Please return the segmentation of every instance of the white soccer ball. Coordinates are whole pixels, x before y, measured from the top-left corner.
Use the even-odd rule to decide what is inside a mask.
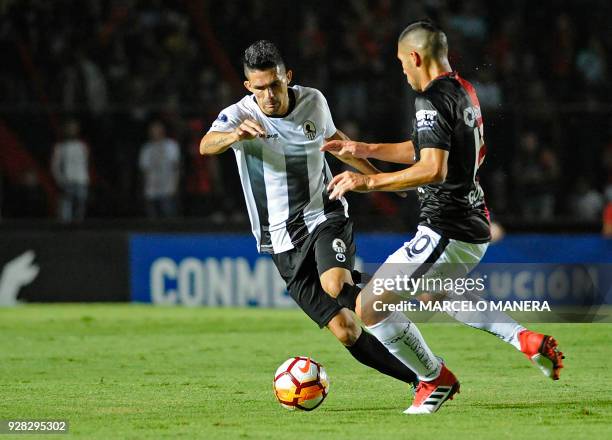
[[[274,376],[273,387],[276,398],[283,407],[289,410],[297,410],[310,411],[316,409],[323,402],[327,395],[329,390],[329,381],[326,373],[322,365],[309,357],[297,356],[299,357],[293,357],[284,362],[276,371]]]

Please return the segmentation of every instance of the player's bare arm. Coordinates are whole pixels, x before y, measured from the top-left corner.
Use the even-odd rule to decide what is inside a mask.
[[[380,173],[381,171],[377,168],[364,157],[360,157],[356,155],[344,154],[330,150],[326,150],[328,151],[340,160],[363,174],[368,174],[368,175]],[[351,142],[347,135],[338,129],[334,135],[326,140],[327,144],[331,142]],[[322,146],[321,151],[325,151]]]
[[[331,138],[321,147],[321,151],[326,151],[332,153],[341,160],[347,157],[364,158],[371,158],[394,163],[411,164],[415,163],[414,154],[415,156],[414,143],[410,140],[399,143],[367,143],[355,141],[347,139],[337,139]]]
[[[201,141],[199,150],[201,155],[213,155],[222,153],[228,149],[233,144],[238,141],[252,139],[259,135],[265,135],[265,131],[258,122],[250,119],[245,119],[233,132],[219,132],[211,131],[204,136]]]
[[[330,199],[337,199],[349,191],[361,192],[380,191],[399,191],[418,187],[423,185],[444,182],[447,172],[448,151],[438,148],[422,148],[420,160],[408,169],[390,173],[380,173],[372,175],[364,175],[347,171],[335,176],[328,185],[328,191],[331,191]]]

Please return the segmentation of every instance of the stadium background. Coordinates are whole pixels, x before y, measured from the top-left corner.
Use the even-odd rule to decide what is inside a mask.
[[[240,57],[245,47],[256,39],[268,38],[279,44],[296,83],[319,88],[327,96],[337,126],[355,139],[396,141],[408,137],[414,95],[405,82],[395,55],[397,35],[409,20],[426,16],[438,21],[448,33],[451,65],[476,86],[482,105],[488,154],[480,176],[493,217],[509,234],[497,246],[495,256],[521,262],[611,262],[612,217],[612,101],[608,79],[612,41],[608,21],[612,8],[606,1],[489,2],[484,0],[407,2],[387,0],[273,2],[261,1],[19,1],[0,2],[0,29],[3,66],[0,75],[0,266],[13,264],[22,275],[0,294],[31,301],[110,301],[144,297],[135,286],[146,282],[152,299],[152,265],[161,258],[165,290],[172,292],[183,275],[195,304],[265,305],[251,286],[276,285],[275,270],[256,255],[232,153],[206,158],[197,154],[198,142],[220,110],[244,95]],[[416,226],[417,202],[413,193],[405,200],[383,192],[364,195],[350,194],[351,212],[370,261],[379,261]],[[163,218],[147,218],[139,156],[152,121],[161,121],[180,147],[180,177],[176,212]],[[84,220],[57,221],[62,192],[50,169],[55,145],[63,139],[65,122],[76,119],[90,154],[88,168],[90,180]],[[220,283],[244,274],[245,297],[237,298],[235,283],[231,293],[214,293],[208,282],[214,272]],[[160,239],[160,247],[138,247],[149,240]],[[343,166],[330,158],[335,172]]]

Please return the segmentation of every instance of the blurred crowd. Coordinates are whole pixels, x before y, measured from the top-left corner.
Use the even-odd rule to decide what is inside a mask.
[[[265,1],[62,0],[58,1],[10,0],[0,3],[0,49],[4,55],[0,78],[0,206],[4,217],[43,217],[53,215],[68,222],[90,217],[206,217],[218,223],[247,220],[232,153],[206,158],[198,155],[198,142],[220,110],[245,95],[240,60],[244,48],[257,39],[271,39],[281,48],[296,83],[321,89],[327,97],[337,126],[355,139],[396,142],[409,136],[414,95],[405,82],[396,54],[396,38],[408,22],[427,16],[442,25],[449,39],[451,65],[476,86],[483,112],[488,155],[481,176],[488,203],[498,221],[551,222],[563,219],[598,223],[607,216],[612,224],[612,100],[609,80],[611,37],[608,20],[612,6],[606,1],[544,1],[428,0],[420,1],[370,0],[277,2]],[[365,218],[382,214],[406,224],[415,222],[416,200],[385,194],[351,196],[361,201],[351,214]],[[335,171],[342,166],[331,159]]]

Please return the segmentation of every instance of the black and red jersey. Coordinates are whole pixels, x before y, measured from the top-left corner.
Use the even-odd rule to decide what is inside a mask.
[[[417,189],[421,203],[420,223],[429,227],[447,238],[473,243],[482,243],[490,241],[490,225],[483,191],[478,182],[478,170],[484,159],[486,152],[483,134],[483,121],[479,103],[474,87],[455,72],[450,72],[434,79],[423,92],[418,94],[415,103],[416,110],[412,138],[415,149],[415,160],[420,160],[420,151],[424,148],[439,148],[449,151],[447,176],[443,183],[425,185]]]

